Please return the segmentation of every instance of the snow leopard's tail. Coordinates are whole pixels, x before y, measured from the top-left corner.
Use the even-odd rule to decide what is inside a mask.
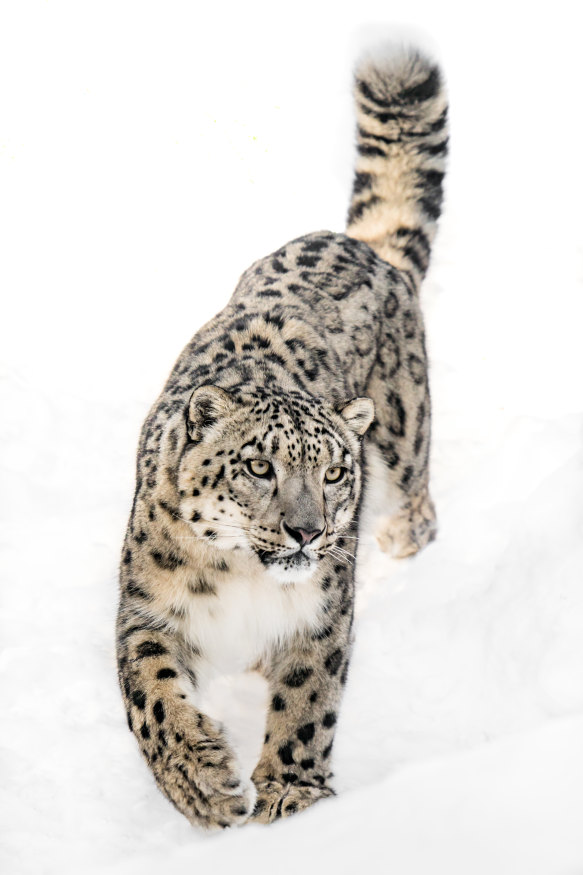
[[[409,272],[418,284],[427,270],[431,245],[441,210],[443,181],[447,148],[447,101],[441,74],[437,66],[416,51],[405,50],[381,60],[365,60],[356,68],[355,93],[358,125],[356,170],[346,232],[350,236],[366,242],[384,259],[396,267]]]

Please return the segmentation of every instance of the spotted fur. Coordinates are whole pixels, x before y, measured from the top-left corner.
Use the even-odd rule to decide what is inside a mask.
[[[347,236],[326,231],[300,237],[250,267],[243,275],[227,307],[197,333],[180,356],[144,424],[139,444],[136,490],[122,555],[117,640],[119,679],[130,725],[162,791],[191,822],[212,828],[249,821],[270,822],[332,794],[330,762],[339,706],[349,666],[354,600],[353,567],[364,461],[387,485],[387,503],[378,536],[380,545],[397,557],[415,553],[434,535],[434,511],[428,492],[430,410],[423,322],[417,297],[439,213],[446,142],[444,94],[439,71],[419,54],[407,53],[387,61],[363,64],[357,72],[358,158]],[[270,695],[264,746],[250,783],[244,780],[225,731],[203,712],[205,690],[216,675],[250,669],[261,672],[269,683]]]

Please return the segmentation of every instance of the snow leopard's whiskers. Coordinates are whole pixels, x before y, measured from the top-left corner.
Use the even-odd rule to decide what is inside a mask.
[[[350,557],[339,552],[339,548],[333,546],[328,550],[329,554],[342,563],[345,564],[353,565],[354,561]]]

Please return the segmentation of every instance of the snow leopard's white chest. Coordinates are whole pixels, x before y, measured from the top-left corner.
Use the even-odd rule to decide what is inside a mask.
[[[216,595],[198,596],[190,608],[185,632],[191,643],[196,646],[205,665],[204,672],[210,675],[240,672],[253,667],[275,646],[284,642],[298,632],[313,630],[319,626],[323,597],[319,583],[313,580],[295,584],[281,585],[268,574],[247,573],[244,566],[239,570],[234,570],[217,588]],[[200,658],[197,666],[200,673],[202,667]]]

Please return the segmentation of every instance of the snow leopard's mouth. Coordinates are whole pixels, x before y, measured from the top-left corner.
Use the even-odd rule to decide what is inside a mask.
[[[255,551],[263,565],[270,567],[274,565],[278,565],[284,568],[306,568],[315,563],[316,558],[311,551],[308,555],[302,548],[298,548],[297,550],[283,554],[274,551],[260,550]]]
[[[283,557],[279,560],[285,567],[302,568],[308,567],[314,563],[314,558],[306,553],[301,549],[299,549],[288,556]]]
[[[303,550],[299,549],[288,555],[262,555],[258,554],[261,561],[272,577],[280,584],[300,584],[309,580],[315,572],[318,562],[316,557],[308,555]]]
[[[318,564],[318,557],[312,550],[308,553],[301,549],[282,554],[275,551],[256,550],[257,555],[264,566],[279,583],[301,583],[311,578]]]

